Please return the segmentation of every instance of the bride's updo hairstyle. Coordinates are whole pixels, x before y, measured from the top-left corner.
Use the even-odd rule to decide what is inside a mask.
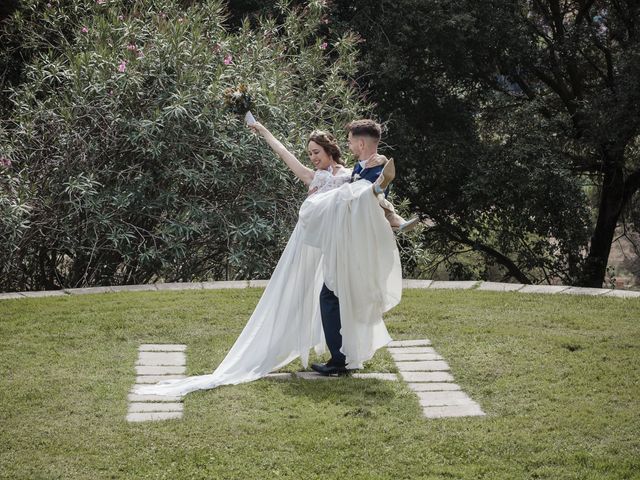
[[[320,130],[315,130],[310,133],[307,144],[312,141],[321,146],[326,153],[331,156],[334,161],[339,164],[345,166],[345,162],[341,157],[341,151],[336,139],[331,133]]]

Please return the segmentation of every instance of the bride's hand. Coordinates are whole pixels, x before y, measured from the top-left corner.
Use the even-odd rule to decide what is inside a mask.
[[[261,133],[265,128],[262,124],[256,121],[253,125],[248,125],[248,129],[249,128],[256,133]]]
[[[366,168],[370,168],[386,164],[388,161],[387,157],[383,155],[376,153],[375,153],[368,158],[366,164]]]

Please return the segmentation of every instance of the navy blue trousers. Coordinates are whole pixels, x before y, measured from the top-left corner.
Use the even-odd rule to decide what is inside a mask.
[[[320,295],[320,307],[323,329],[327,345],[331,354],[331,359],[333,364],[341,365],[345,365],[345,355],[340,350],[342,343],[342,335],[340,334],[341,324],[339,302],[338,298],[324,283]]]

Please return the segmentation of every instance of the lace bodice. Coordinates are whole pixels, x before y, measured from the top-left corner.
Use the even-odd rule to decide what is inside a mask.
[[[309,186],[309,195],[325,192],[339,187],[345,183],[349,183],[351,176],[351,170],[343,167],[335,176],[330,170],[317,170],[311,183]]]

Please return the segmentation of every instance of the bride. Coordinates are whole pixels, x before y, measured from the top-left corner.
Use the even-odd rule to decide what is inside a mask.
[[[256,380],[300,357],[306,369],[311,347],[319,354],[325,353],[325,342],[320,315],[319,296],[324,282],[339,297],[342,322],[342,350],[350,369],[361,368],[363,362],[370,359],[377,349],[391,342],[381,314],[399,303],[401,295],[401,274],[400,261],[395,239],[375,196],[371,194],[371,183],[364,179],[350,184],[351,172],[345,165],[335,138],[329,133],[316,130],[309,135],[307,151],[315,170],[306,167],[273,136],[266,127],[257,122],[250,127],[262,136],[273,150],[308,188],[308,196],[301,206],[299,219],[265,290],[248,322],[228,354],[213,373],[135,387],[135,393],[173,396],[229,384],[237,384]]]

